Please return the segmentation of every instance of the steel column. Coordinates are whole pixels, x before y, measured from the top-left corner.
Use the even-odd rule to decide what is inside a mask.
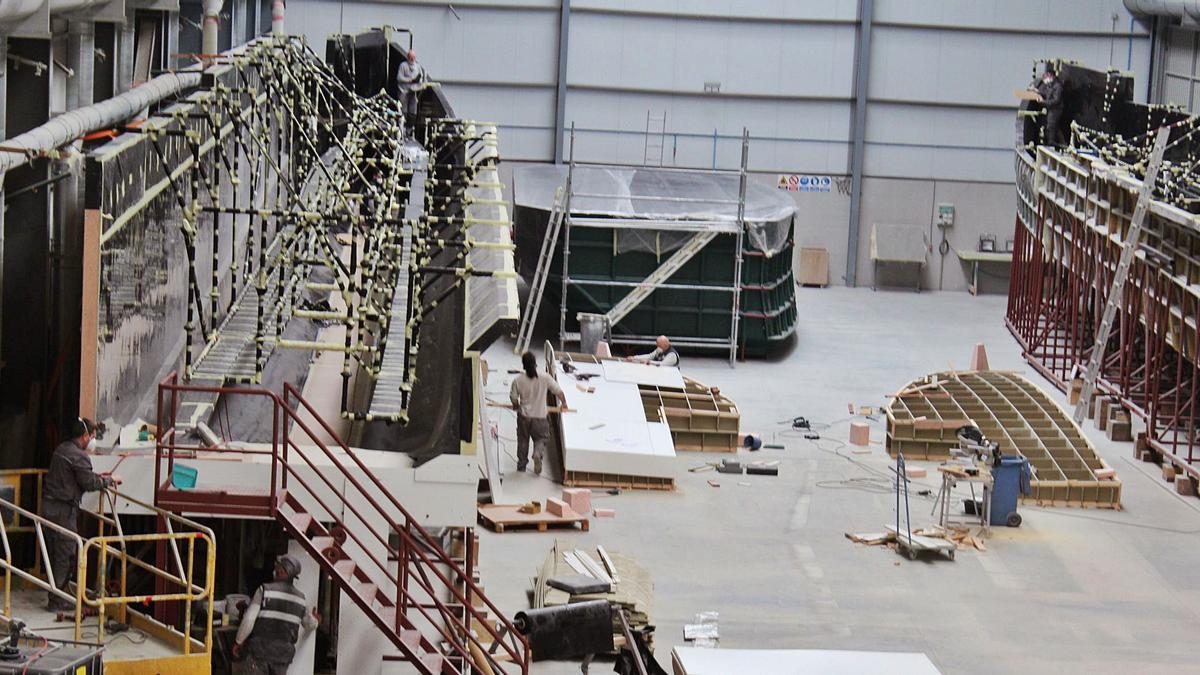
[[[854,116],[852,130],[852,146],[850,162],[851,176],[851,195],[849,215],[848,242],[845,280],[848,287],[855,287],[857,279],[858,249],[859,245],[863,174],[868,93],[868,84],[871,47],[871,29],[873,13],[873,0],[859,0],[858,11],[859,16],[858,31],[855,53],[855,75]]]
[[[556,91],[555,136],[554,144],[556,164],[563,164],[563,138],[565,131],[565,109],[567,94],[567,88],[569,45],[570,0],[560,0],[560,22],[559,31]]]

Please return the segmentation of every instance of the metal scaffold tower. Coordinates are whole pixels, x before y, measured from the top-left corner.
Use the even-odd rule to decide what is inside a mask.
[[[575,160],[575,128],[571,125],[568,168],[563,194],[561,234],[552,221],[545,236],[562,240],[559,321],[559,345],[582,342],[582,332],[568,331],[568,298],[573,288],[586,296],[588,287],[627,287],[629,292],[599,316],[580,315],[581,321],[589,317],[606,327],[614,344],[652,345],[657,336],[637,333],[622,326],[623,321],[658,290],[705,291],[722,291],[730,294],[728,337],[671,336],[672,344],[681,347],[726,350],[730,366],[737,358],[742,311],[742,271],[747,223],[746,211],[749,147],[749,131],[743,129],[740,167],[735,170],[704,170],[655,166],[654,171],[738,176],[738,191],[736,200],[694,196],[635,194],[613,194],[579,191],[576,187],[579,169],[598,167],[606,169],[637,168],[618,165],[585,164]],[[582,228],[612,230],[614,242],[618,231],[643,231],[655,240],[659,260],[657,268],[639,282],[599,279],[571,272],[572,231]],[[693,207],[698,213],[717,205],[736,206],[736,216],[731,219],[692,217],[673,218],[644,214],[617,217],[589,212],[584,204],[589,200],[611,200],[615,199]],[[732,241],[730,266],[732,273],[727,286],[672,282],[672,278],[712,242],[727,235]],[[663,235],[686,237],[665,258],[658,243]],[[537,266],[549,265],[556,243],[544,246]],[[540,291],[536,297],[540,305]]]

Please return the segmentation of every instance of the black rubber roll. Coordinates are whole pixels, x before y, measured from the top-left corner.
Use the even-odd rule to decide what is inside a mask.
[[[517,613],[514,622],[517,628],[529,641],[534,661],[578,658],[591,654],[614,652],[613,633],[613,617],[611,605],[606,599],[584,602],[533,610]]]

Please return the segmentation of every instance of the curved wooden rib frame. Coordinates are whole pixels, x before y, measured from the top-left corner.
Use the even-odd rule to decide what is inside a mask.
[[[1034,471],[1033,490],[1023,501],[1049,505],[1081,506],[1120,509],[1120,480],[1098,480],[1095,471],[1110,468],[1067,414],[1039,388],[1019,374],[993,371],[937,373],[911,383],[895,396],[887,408],[887,450],[894,457],[900,451],[909,459],[942,460],[950,457],[950,449],[958,445],[954,430],[966,424],[975,424],[990,439],[999,443],[1003,454],[1020,454],[1028,458]]]

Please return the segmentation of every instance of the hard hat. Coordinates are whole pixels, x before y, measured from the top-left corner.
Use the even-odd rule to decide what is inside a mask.
[[[284,572],[288,579],[295,579],[301,571],[301,564],[294,556],[284,554],[278,557],[276,561],[276,565],[284,570]]]

